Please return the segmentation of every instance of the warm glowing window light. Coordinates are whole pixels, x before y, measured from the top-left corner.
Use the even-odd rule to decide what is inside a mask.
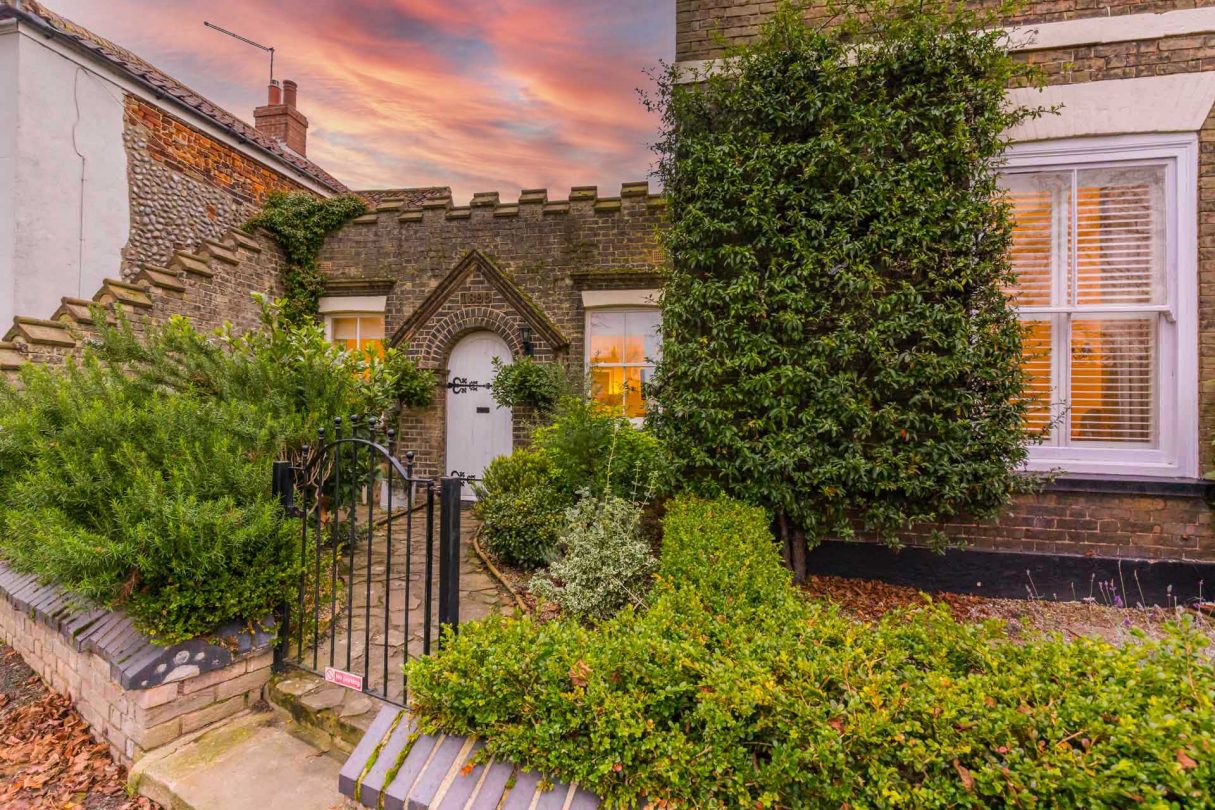
[[[646,410],[644,387],[648,382],[660,353],[660,345],[658,337],[659,311],[653,308],[627,310],[623,309],[592,310],[588,312],[587,333],[587,353],[590,370],[592,396],[598,401],[614,408],[620,408],[627,417],[644,417]]]
[[[1099,446],[1154,448],[1160,446],[1160,395],[1162,330],[1168,329],[1172,303],[1167,278],[1166,168],[1162,165],[1115,165],[1100,167],[1009,173],[1004,179],[1014,211],[1015,226],[1011,260],[1018,279],[1011,293],[1023,323],[1024,367],[1028,375],[1029,429],[1038,432],[1050,425],[1046,445],[1060,447]]]
[[[384,352],[385,324],[383,314],[364,314],[353,313],[329,316],[328,321],[330,340],[334,343],[342,346],[351,351],[369,352],[381,356]]]

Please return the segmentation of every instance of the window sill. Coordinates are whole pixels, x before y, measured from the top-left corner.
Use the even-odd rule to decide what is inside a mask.
[[[1043,491],[1048,493],[1063,492],[1079,493],[1185,497],[1215,499],[1215,481],[1199,478],[1159,478],[1125,475],[1086,473],[1060,474],[1044,486]]]

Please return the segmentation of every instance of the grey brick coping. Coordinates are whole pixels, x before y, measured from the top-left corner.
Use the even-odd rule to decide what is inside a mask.
[[[269,651],[273,644],[273,620],[268,618],[254,631],[235,623],[223,627],[210,639],[198,638],[166,647],[156,645],[134,626],[131,618],[121,611],[99,608],[53,584],[40,583],[37,576],[19,573],[0,561],[0,595],[17,610],[31,616],[60,635],[76,651],[93,653],[110,664],[111,678],[125,689],[135,690],[146,689],[226,667],[244,657]]]
[[[538,773],[521,771],[510,763],[495,760],[472,765],[484,746],[481,741],[452,735],[420,735],[412,718],[404,711],[388,705],[381,710],[341,770],[339,777],[339,792],[366,807],[387,810],[507,810],[514,809],[589,810],[600,806],[599,798],[577,786],[546,780]]]

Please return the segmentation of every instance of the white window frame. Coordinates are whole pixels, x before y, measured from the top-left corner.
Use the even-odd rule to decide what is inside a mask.
[[[385,318],[385,335],[383,341],[386,348],[388,339],[386,316],[386,296],[325,296],[318,301],[318,311],[323,317],[325,340],[332,342],[333,328],[333,319],[343,317],[378,317]]]
[[[1158,448],[1070,447],[1030,445],[1027,470],[1114,474],[1148,477],[1196,477],[1198,473],[1198,334],[1197,327],[1198,271],[1197,259],[1198,143],[1197,133],[1168,134],[1096,137],[1013,144],[1006,153],[1005,172],[1042,171],[1149,163],[1165,165],[1166,277],[1170,306],[1166,308],[1158,349]],[[1175,363],[1162,362],[1172,354]],[[1127,305],[1128,310],[1144,309]]]
[[[587,297],[591,294],[583,292],[584,304],[584,372],[589,375],[593,365],[591,358],[591,319],[594,314],[603,312],[628,313],[661,313],[657,300],[657,292],[651,290],[608,291],[613,294],[599,299]],[[647,357],[645,363],[599,364],[608,367],[655,369],[657,363],[657,359]],[[644,416],[629,418],[635,425],[645,420]],[[604,303],[590,304],[600,300]]]

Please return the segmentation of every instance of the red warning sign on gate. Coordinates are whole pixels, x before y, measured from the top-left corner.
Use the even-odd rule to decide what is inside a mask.
[[[326,667],[324,675],[325,680],[353,690],[362,691],[363,687],[363,677],[358,675],[330,667]]]

